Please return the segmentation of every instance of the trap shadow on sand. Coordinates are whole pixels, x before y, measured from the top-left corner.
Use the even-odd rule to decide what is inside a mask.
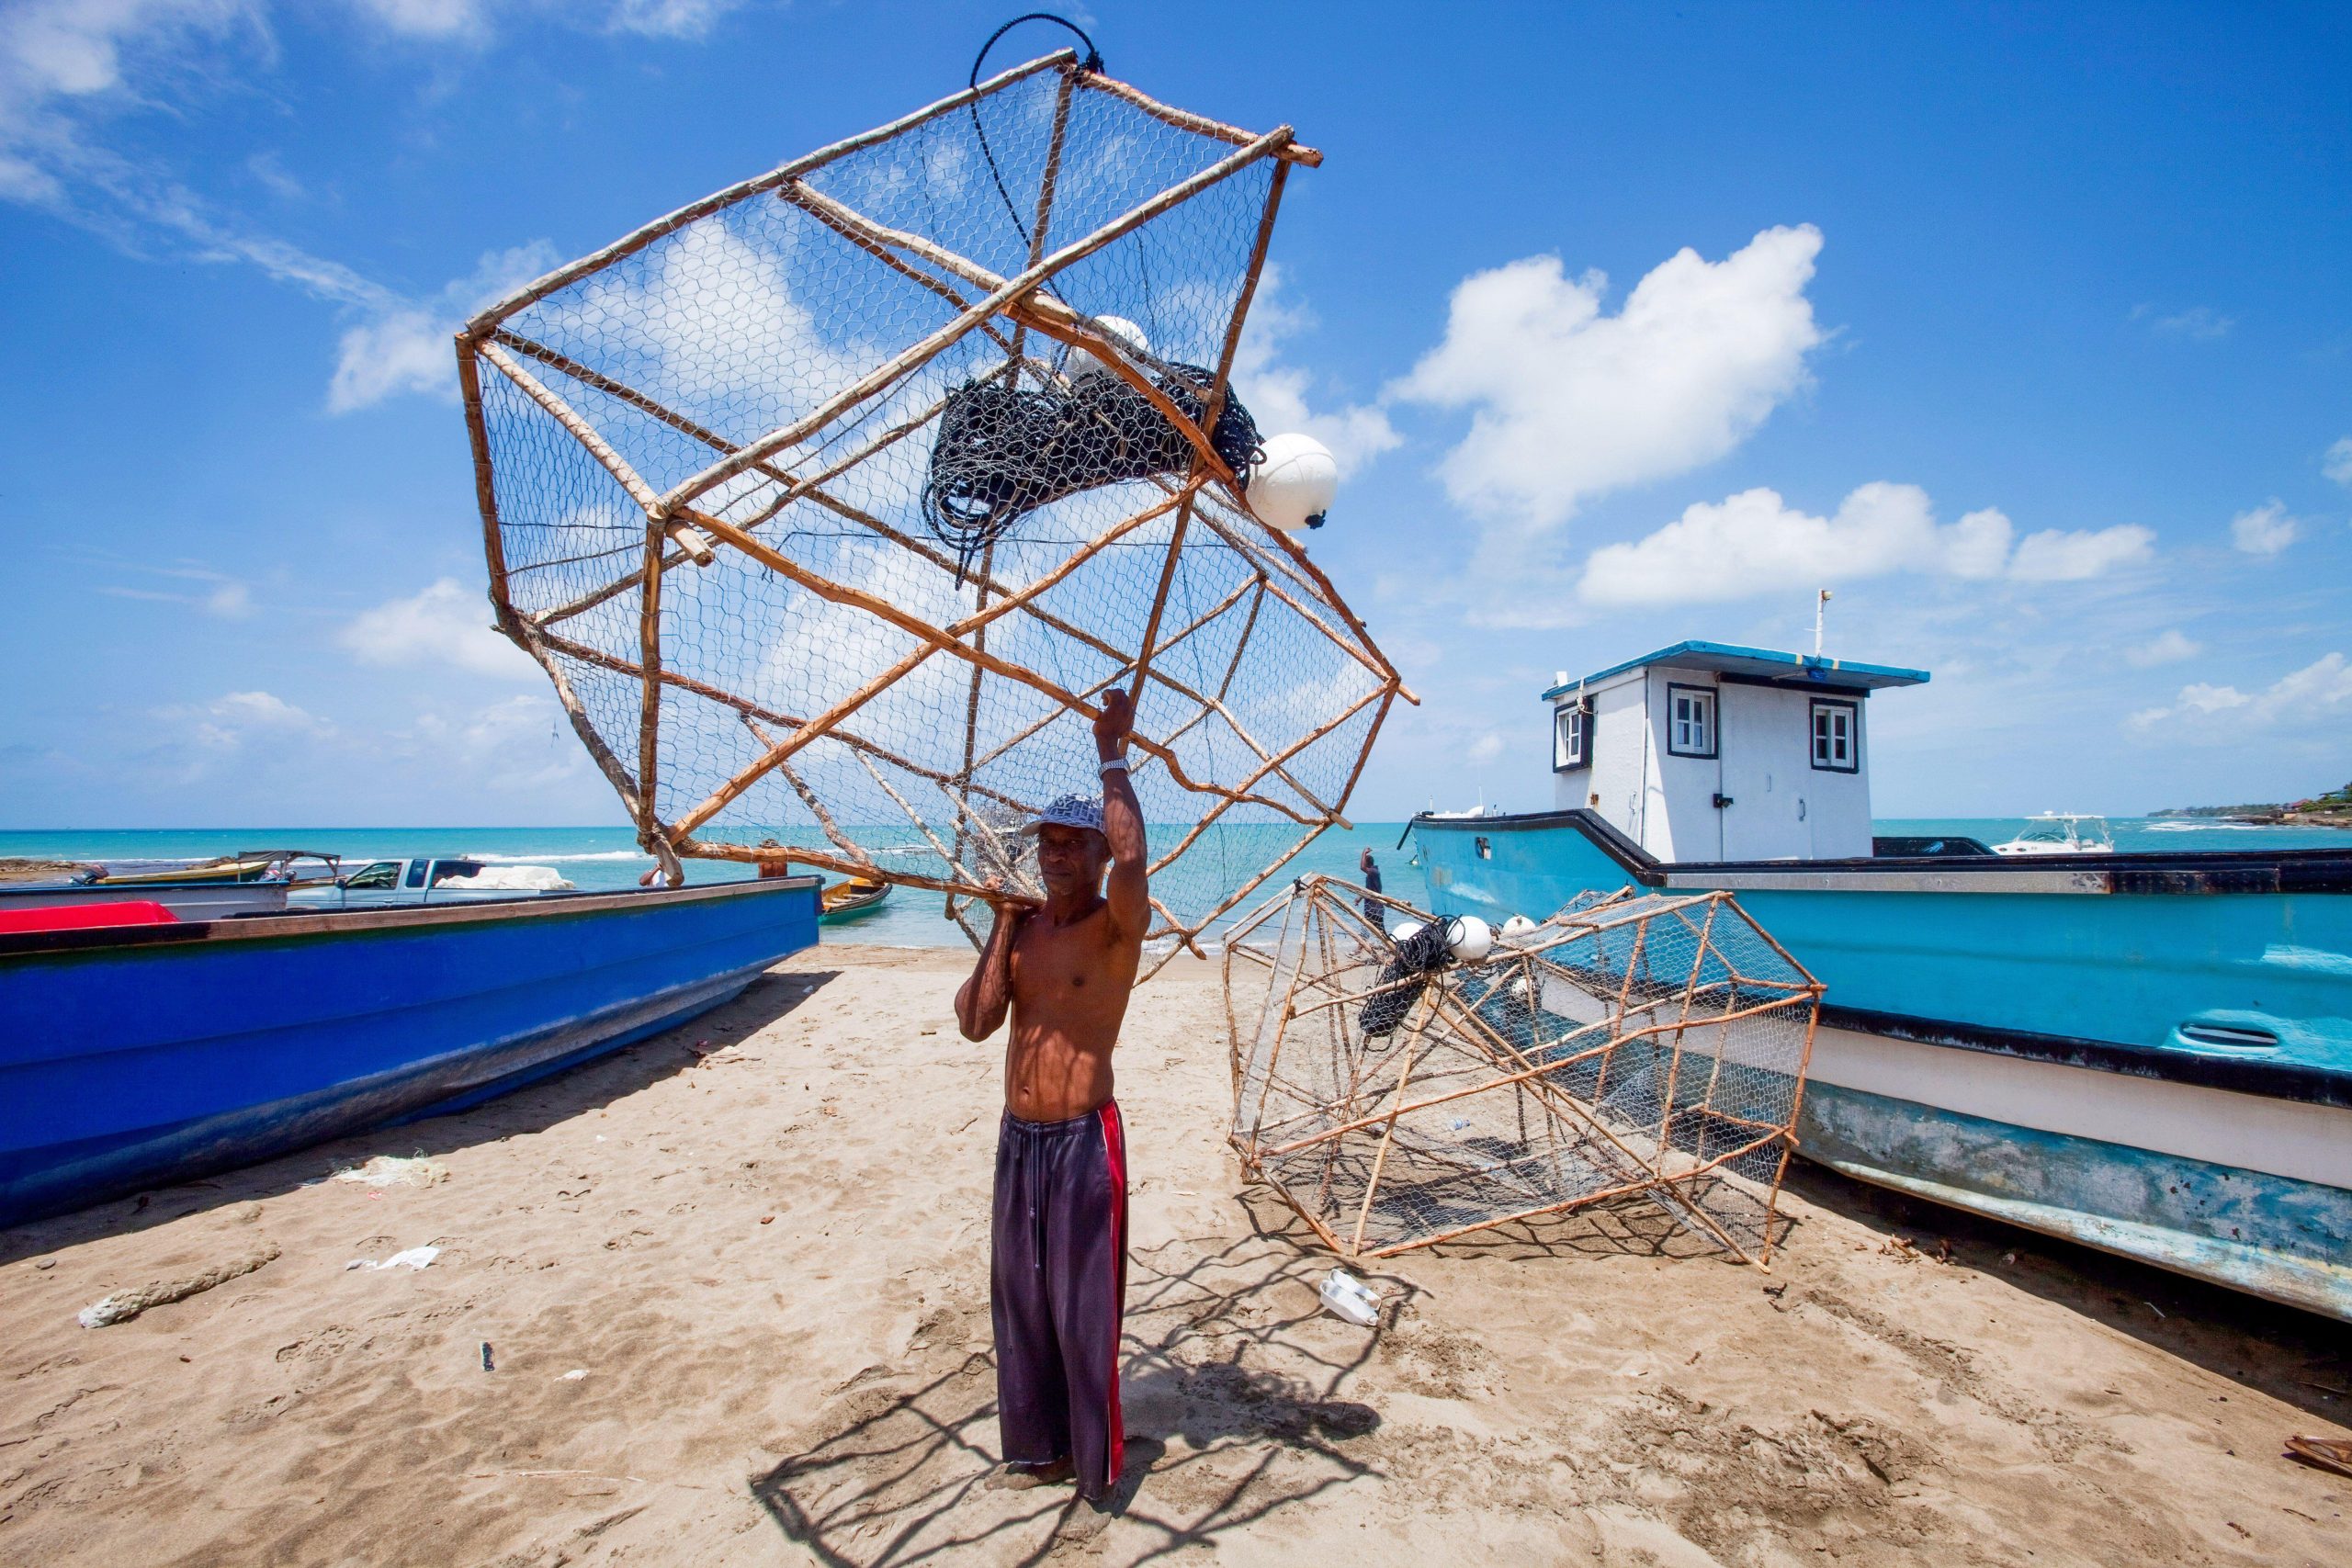
[[[749,1484],[780,1531],[823,1563],[858,1568],[972,1559],[1027,1563],[1109,1532],[1111,1561],[1137,1563],[1219,1540],[1377,1470],[1369,1452],[1383,1419],[1371,1405],[1335,1396],[1340,1385],[1369,1359],[1377,1341],[1366,1335],[1350,1356],[1320,1355],[1301,1343],[1300,1326],[1317,1314],[1300,1253],[1286,1244],[1253,1235],[1201,1253],[1182,1240],[1133,1254],[1122,1377],[1128,1436],[1125,1469],[1107,1508],[1098,1516],[1064,1486],[1011,1490],[990,1485],[998,1465],[994,1359],[986,1350],[934,1357],[920,1371],[841,1391],[810,1426],[819,1436]]]

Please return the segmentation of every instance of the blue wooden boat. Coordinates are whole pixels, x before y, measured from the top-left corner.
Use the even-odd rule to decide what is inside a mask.
[[[1802,1153],[1858,1179],[2100,1247],[2301,1307],[2352,1321],[2352,850],[2000,854],[1963,840],[1874,843],[1870,836],[1864,716],[1871,694],[1927,680],[1924,672],[1687,642],[1550,690],[1557,808],[1548,813],[1414,819],[1411,833],[1438,912],[1543,918],[1581,892],[1634,885],[1669,890],[1727,889],[1827,987],[1799,1127]]]
[[[386,1122],[459,1109],[649,1035],[732,998],[774,961],[816,942],[819,879],[802,876],[651,891],[543,895],[503,901],[277,915],[139,927],[0,935],[0,1226],[138,1190],[268,1158]]]

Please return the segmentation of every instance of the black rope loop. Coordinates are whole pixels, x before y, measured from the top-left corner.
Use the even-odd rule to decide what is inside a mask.
[[[1086,50],[1079,68],[1091,75],[1103,73],[1103,60],[1090,36],[1074,23],[1056,14],[1034,11],[1016,17],[999,27],[985,42],[973,62],[967,87],[976,90],[983,63],[991,49],[1009,30],[1028,21],[1045,21],[1057,24],[1075,35]],[[976,134],[993,180],[1007,210],[1025,243],[1031,240],[1030,231],[1010,197],[980,118],[978,99],[975,98],[968,107]]]

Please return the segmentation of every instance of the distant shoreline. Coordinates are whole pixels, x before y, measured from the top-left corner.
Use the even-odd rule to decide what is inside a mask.
[[[2352,802],[2340,798],[2343,793],[2338,791],[2335,796],[2290,805],[2244,805],[2226,807],[2167,807],[2149,813],[2149,819],[2175,819],[2192,818],[2256,826],[2279,826],[2352,829]]]

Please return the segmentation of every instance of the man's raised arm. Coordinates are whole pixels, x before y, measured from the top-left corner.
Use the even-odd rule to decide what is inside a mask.
[[[1103,711],[1093,726],[1100,758],[1107,765],[1102,773],[1103,829],[1112,862],[1105,896],[1114,919],[1123,934],[1140,940],[1149,926],[1146,836],[1142,810],[1124,764],[1135,710],[1126,692],[1114,688],[1102,697]]]

